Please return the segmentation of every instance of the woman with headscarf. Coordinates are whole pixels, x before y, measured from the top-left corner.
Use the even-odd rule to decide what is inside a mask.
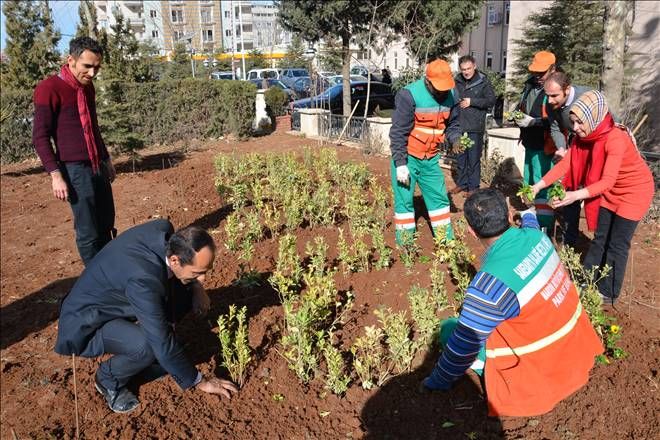
[[[569,117],[576,134],[568,154],[533,187],[534,194],[562,178],[567,191],[564,199],[552,201],[553,208],[569,205],[575,201],[584,200],[584,208],[588,229],[596,233],[583,263],[587,269],[597,266],[602,267],[606,264],[611,267],[610,274],[599,282],[598,287],[604,302],[614,304],[619,295],[625,275],[625,271],[632,237],[637,225],[649,208],[653,197],[654,185],[652,173],[639,152],[633,136],[625,126],[614,123],[603,94],[597,91],[589,91],[580,96],[571,107]]]

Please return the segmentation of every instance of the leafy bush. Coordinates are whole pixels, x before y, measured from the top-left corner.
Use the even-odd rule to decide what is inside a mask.
[[[32,121],[34,113],[32,101],[32,91],[18,90],[2,90],[2,104],[0,122],[0,157],[3,164],[19,161],[34,155],[35,153],[32,142]]]
[[[287,106],[289,102],[288,95],[282,90],[276,87],[270,87],[264,92],[264,96],[267,108],[271,110],[274,116],[281,116],[287,114]]]
[[[119,81],[98,82],[96,86],[98,113],[102,126],[102,135],[109,146],[114,146],[121,152],[134,152],[143,141],[145,145],[168,143],[195,138],[200,139],[231,134],[239,138],[250,136],[255,113],[256,88],[252,83],[236,81],[214,81],[203,79],[185,79],[180,80],[165,80],[147,83],[131,83]],[[1,157],[2,163],[14,162],[33,155],[32,136],[32,123],[34,112],[32,101],[32,91],[2,90]]]

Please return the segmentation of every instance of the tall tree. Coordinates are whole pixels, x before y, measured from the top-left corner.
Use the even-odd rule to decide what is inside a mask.
[[[47,0],[29,2],[18,0],[8,0],[1,2],[5,18],[6,40],[6,54],[9,59],[6,76],[2,83],[14,88],[27,89],[34,87],[36,83],[57,69],[60,59],[56,47],[60,39],[60,33],[54,29],[54,25]]]
[[[283,58],[278,62],[278,67],[283,68],[303,68],[308,66],[308,60],[304,56],[305,47],[304,47],[302,39],[298,34],[294,34],[290,44],[287,48],[287,50]]]
[[[148,44],[140,44],[133,33],[128,22],[120,11],[115,11],[115,24],[110,27],[110,32],[105,43],[104,67],[102,71],[103,79],[113,79],[138,82],[154,81],[155,77],[153,66],[155,62],[154,57],[155,46]]]
[[[79,22],[76,31],[76,38],[81,37],[89,37],[97,40],[99,39],[96,9],[92,0],[81,0],[78,11],[79,17]]]
[[[282,0],[276,3],[279,7],[279,18],[282,25],[285,29],[299,34],[304,39],[311,42],[316,42],[322,39],[341,39],[343,88],[343,114],[347,116],[351,113],[350,84],[349,80],[351,55],[350,44],[353,36],[368,29],[372,19],[372,2],[394,4],[391,0],[339,0],[324,2],[319,2],[315,0]],[[379,10],[383,13],[390,8],[383,7]]]
[[[623,95],[624,62],[626,35],[627,28],[630,18],[633,5],[630,1],[615,0],[606,2],[605,11],[605,20],[603,36],[602,69],[602,88],[603,92],[607,98],[609,107],[617,114],[621,114],[622,109],[621,107]]]
[[[405,39],[407,47],[411,55],[421,63],[448,56],[456,51],[460,45],[460,37],[467,32],[478,23],[483,0],[475,1],[449,0],[404,0],[396,3],[388,13],[393,17],[391,24],[394,31]]]
[[[535,52],[542,50],[548,50],[555,54],[558,65],[571,75],[573,83],[598,88],[602,66],[602,50],[604,2],[600,0],[577,2],[553,1],[549,6],[530,15],[523,29],[523,38],[514,41],[516,46],[513,83],[516,93],[520,90],[522,83],[529,73],[527,68]]]

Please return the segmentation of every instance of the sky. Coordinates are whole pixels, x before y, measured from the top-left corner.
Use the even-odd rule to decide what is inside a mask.
[[[61,37],[58,46],[58,50],[62,53],[67,53],[69,41],[73,38],[79,19],[78,14],[79,0],[50,0],[49,4],[52,12],[56,29],[60,31]],[[6,36],[5,29],[5,18],[3,13],[0,19],[0,31],[1,47],[4,52],[6,44],[5,43]]]

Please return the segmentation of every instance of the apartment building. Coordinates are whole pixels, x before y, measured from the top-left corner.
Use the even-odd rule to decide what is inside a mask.
[[[264,52],[282,50],[291,43],[292,33],[283,29],[278,20],[277,15],[278,8],[271,1],[252,1],[252,9],[253,33],[254,41],[254,46]]]
[[[116,16],[121,14],[129,25],[134,34],[139,41],[144,41],[151,40],[161,50],[164,45],[162,27],[161,0],[135,0],[131,1],[127,0],[123,1],[113,0],[95,0],[94,4],[96,11],[98,24],[100,28],[104,28],[107,32],[112,33],[111,27],[116,24]]]
[[[223,48],[221,5],[225,1],[215,0],[96,0],[94,3],[96,8],[99,26],[111,33],[111,26],[116,23],[115,16],[120,12],[129,23],[136,37],[140,41],[150,40],[158,47],[160,54],[165,55],[171,52],[177,42],[181,41],[196,52],[212,53]]]
[[[239,0],[221,0],[222,28],[222,39],[221,43],[226,52],[240,52],[253,50],[255,46],[253,26],[252,2]]]

